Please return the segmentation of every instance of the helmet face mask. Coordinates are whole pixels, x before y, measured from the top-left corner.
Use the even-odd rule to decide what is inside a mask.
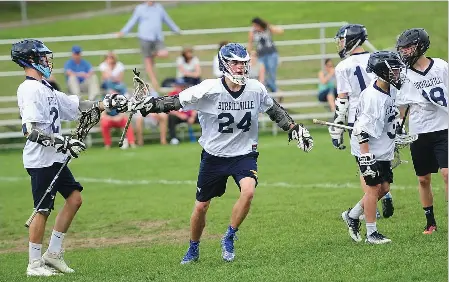
[[[406,72],[407,68],[398,55],[392,52],[388,51],[380,51],[372,54],[368,62],[367,71],[372,72],[377,76],[377,78],[387,83],[392,85],[399,90],[402,86],[406,79]]]
[[[425,30],[421,28],[413,28],[404,31],[397,39],[396,48],[402,60],[408,67],[412,67],[416,63],[419,58],[425,54],[428,49],[430,45],[430,41],[429,36]]]
[[[335,42],[337,46],[337,51],[341,59],[348,57],[356,48],[364,43],[367,38],[367,33],[366,29],[363,25],[355,24],[349,24],[351,25],[346,25],[340,28],[334,38]]]
[[[45,46],[41,41],[32,39],[28,39],[16,43],[12,45],[11,53],[12,61],[16,62],[19,66],[23,67],[32,68],[36,70],[42,74],[46,78],[50,78],[53,66],[53,55],[52,51]]]
[[[245,47],[240,44],[233,43],[229,43],[221,48],[218,55],[219,61],[219,67],[225,76],[235,84],[244,85],[249,77],[250,63],[250,57]]]

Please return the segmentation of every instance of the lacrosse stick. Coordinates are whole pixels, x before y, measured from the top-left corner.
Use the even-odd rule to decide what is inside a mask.
[[[100,110],[98,107],[94,107],[89,110],[82,112],[79,122],[77,126],[71,134],[72,138],[83,141],[86,137],[91,128],[99,122],[100,118]],[[64,167],[68,165],[68,164],[72,158],[71,156],[68,156],[59,170],[51,182],[41,199],[37,205],[34,209],[31,215],[24,225],[28,228],[32,222],[38,211],[40,206],[45,198],[52,190],[60,174]]]
[[[146,96],[150,93],[150,85],[144,82],[140,77],[140,72],[136,71],[138,70],[136,69],[133,70],[134,75],[133,80],[134,86],[134,90],[133,94],[130,98],[130,100],[134,103],[139,102],[144,100]],[[128,129],[131,122],[133,115],[137,112],[135,111],[131,111],[131,113],[130,113],[126,124],[119,141],[119,147],[122,147],[126,133]]]
[[[313,119],[313,123],[316,124],[327,126],[332,126],[338,128],[349,130],[353,130],[353,127],[348,126],[341,124],[333,123],[321,120],[315,119]]]
[[[395,139],[394,158],[391,164],[392,169],[396,168],[398,166],[403,163],[408,163],[408,161],[402,160],[400,158],[400,153],[399,149],[405,148],[406,147],[411,143],[417,139],[417,135],[409,136],[411,135],[404,135],[400,136],[397,134]],[[332,126],[348,130],[353,130],[353,127],[347,126],[345,125],[328,122],[316,119],[313,119],[313,123],[316,124],[327,126]],[[405,122],[405,117],[403,120],[400,128],[402,128]],[[406,113],[407,115],[407,110]]]

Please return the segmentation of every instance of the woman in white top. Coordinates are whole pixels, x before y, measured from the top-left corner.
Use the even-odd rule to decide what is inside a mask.
[[[177,79],[183,79],[187,83],[193,85],[199,84],[201,81],[201,68],[199,63],[199,59],[193,55],[193,49],[190,47],[184,47],[180,57],[178,57],[176,61],[177,67]]]
[[[102,74],[102,88],[108,93],[112,91],[116,91],[122,94],[126,94],[126,86],[123,81],[124,77],[124,72],[125,68],[123,64],[119,62],[116,55],[111,51],[105,56],[105,60],[100,64],[99,68]]]

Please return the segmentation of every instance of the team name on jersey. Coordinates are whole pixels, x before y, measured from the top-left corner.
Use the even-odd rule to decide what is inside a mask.
[[[427,80],[416,82],[413,83],[416,88],[419,89],[430,87],[443,83],[443,80],[439,77],[433,77]]]
[[[47,97],[48,105],[52,106],[57,105],[57,102],[56,97],[50,96],[51,97]]]
[[[218,102],[218,110],[243,110],[254,109],[254,101],[249,101],[233,102],[229,102],[225,101],[227,102]]]

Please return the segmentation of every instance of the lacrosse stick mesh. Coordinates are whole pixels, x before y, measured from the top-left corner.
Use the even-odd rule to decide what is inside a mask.
[[[133,71],[135,76],[134,76],[133,80],[134,90],[132,95],[130,98],[132,102],[136,102],[144,100],[147,95],[149,94],[150,90],[150,85],[142,80],[140,77],[140,72],[138,72],[135,68]]]
[[[76,139],[81,141],[85,139],[88,133],[94,125],[95,126],[100,120],[100,110],[98,107],[94,107],[90,109],[82,112],[77,126],[73,132],[72,134],[72,138],[76,138]]]

